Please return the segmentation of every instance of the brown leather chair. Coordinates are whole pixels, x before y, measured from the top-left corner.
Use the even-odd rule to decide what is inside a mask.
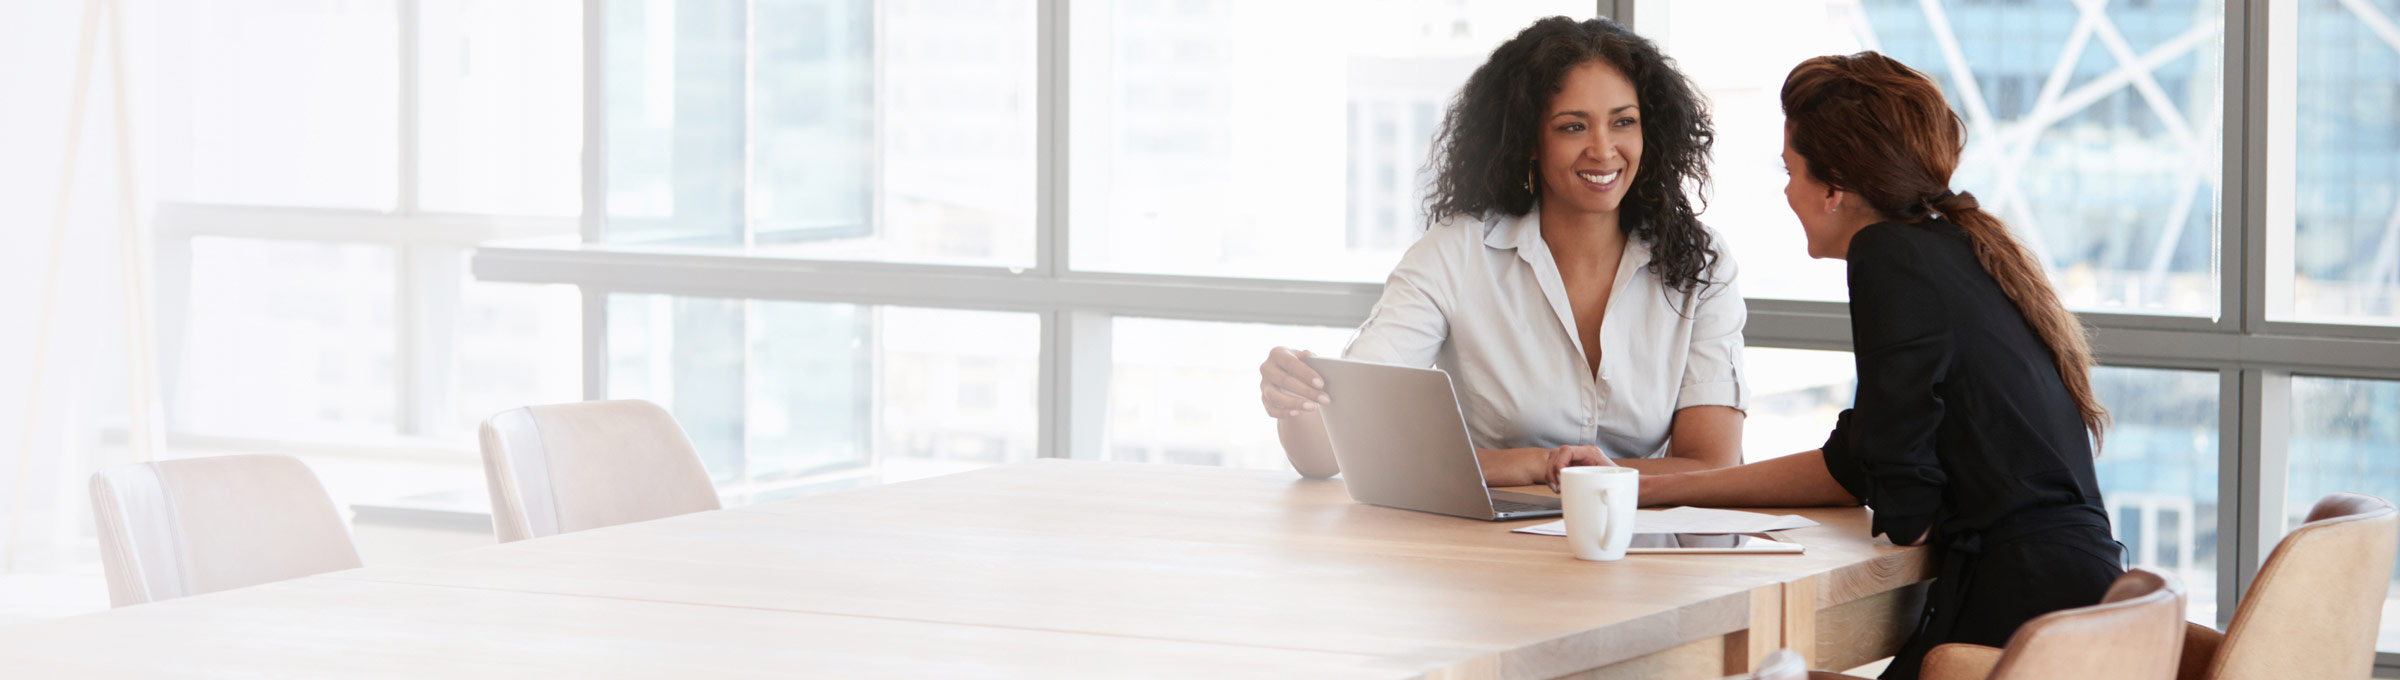
[[[2400,512],[2382,498],[2341,492],[2319,500],[2305,523],[2283,539],[2267,559],[2224,633],[2196,624],[2188,624],[2179,677],[2185,680],[2229,680],[2259,678],[2365,678],[2372,672],[2380,618],[2396,552],[2400,552]]]
[[[2174,677],[2182,641],[2184,588],[2173,575],[2137,567],[2121,576],[2106,593],[2101,604],[2049,613],[2026,623],[2011,637],[2005,650],[1970,644],[1946,644],[1935,647],[1926,658],[1919,675],[1926,680],[2167,680]],[[1811,678],[1845,678],[1850,677],[1820,672]]]
[[[498,413],[482,424],[480,439],[497,538],[508,542],[721,508],[715,489],[686,433],[666,410],[646,400],[615,400],[532,406]]]
[[[100,550],[112,606],[121,607],[360,567],[360,556],[338,510],[312,472],[297,459],[279,455],[244,455],[172,460],[115,467],[95,474],[90,483]]]

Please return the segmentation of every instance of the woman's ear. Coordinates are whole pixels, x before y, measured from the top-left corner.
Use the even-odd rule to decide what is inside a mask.
[[[1830,214],[1838,214],[1849,200],[1850,193],[1827,186],[1822,200],[1825,213]]]

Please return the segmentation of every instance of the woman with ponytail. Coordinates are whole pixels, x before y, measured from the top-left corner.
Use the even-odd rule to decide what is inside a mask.
[[[2097,603],[2121,569],[2121,547],[2112,536],[2094,471],[2095,443],[2108,421],[2089,384],[2090,353],[2081,323],[2063,307],[2034,257],[1971,195],[1948,185],[1964,145],[1963,126],[1931,78],[1881,54],[1810,58],[1790,72],[1781,93],[1786,135],[1787,201],[1803,225],[1812,257],[1846,259],[1858,381],[1854,408],[1843,412],[1822,449],[1734,468],[1644,477],[1639,496],[1644,505],[1773,506],[1865,504],[1874,509],[1873,531],[1899,544],[1937,544],[1947,550],[1916,632],[1882,677],[1915,678],[1926,650],[1951,641],[2002,647],[2020,624],[2045,612]]]

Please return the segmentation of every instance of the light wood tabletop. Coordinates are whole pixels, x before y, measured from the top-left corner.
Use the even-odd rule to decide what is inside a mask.
[[[1857,508],[1792,509],[1823,524],[1782,534],[1808,547],[1799,555],[1654,555],[1606,563],[1574,560],[1561,538],[1510,533],[1527,522],[1485,522],[1354,504],[1337,481],[1303,481],[1288,473],[1044,460],[924,480],[587,531],[12,628],[0,638],[0,667],[79,676],[187,671],[207,674],[320,675],[769,675],[894,676],[1719,677],[1786,645],[1804,651],[1816,667],[1842,668],[1889,654],[1907,630],[1931,566],[1928,552],[1866,537],[1867,511]]]

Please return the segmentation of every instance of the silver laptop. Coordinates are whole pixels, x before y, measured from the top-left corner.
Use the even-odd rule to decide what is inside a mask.
[[[1561,513],[1558,498],[1488,489],[1482,474],[1451,382],[1445,371],[1310,356],[1303,360],[1323,378],[1332,403],[1321,408],[1335,456],[1352,499],[1369,504],[1486,520],[1514,520],[1557,516]]]

